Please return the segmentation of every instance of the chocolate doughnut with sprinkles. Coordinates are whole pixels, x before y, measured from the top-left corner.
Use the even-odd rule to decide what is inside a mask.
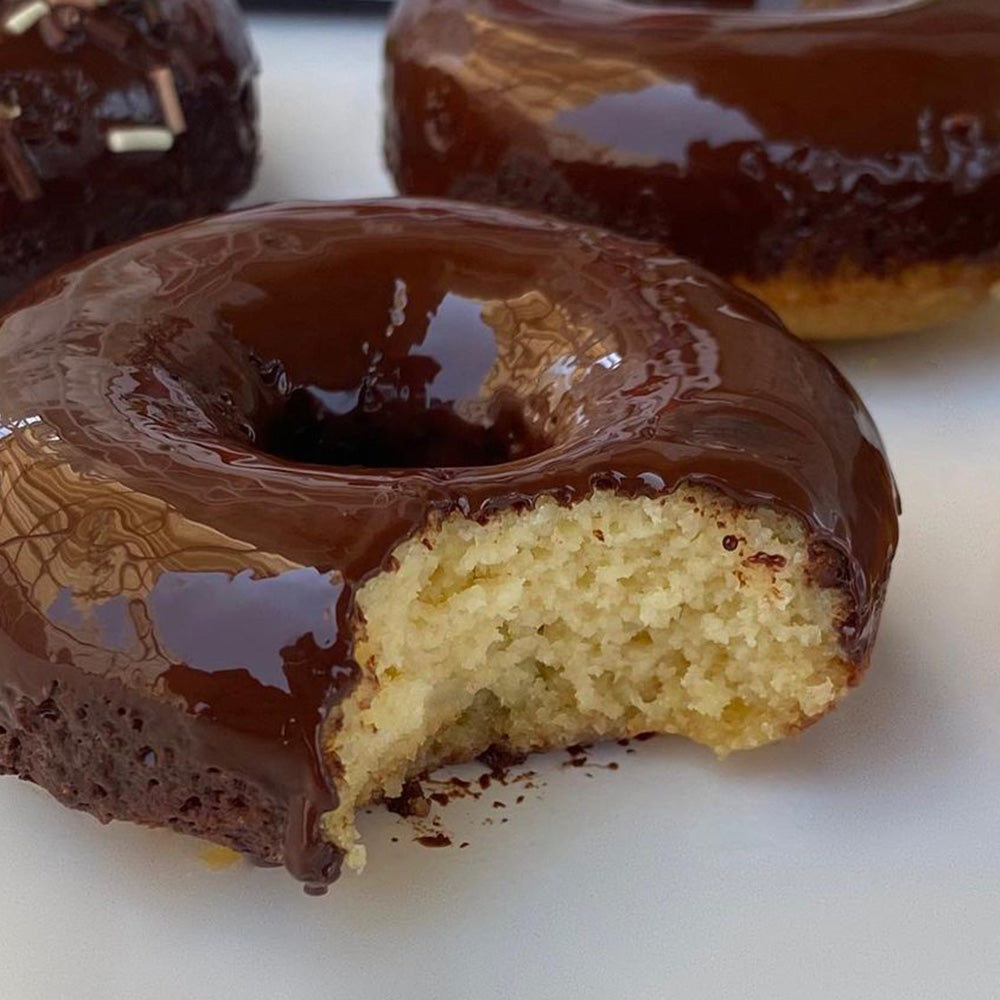
[[[236,0],[0,0],[0,302],[10,297],[35,278],[88,251],[149,230],[222,209],[250,186],[257,158],[255,61]]]

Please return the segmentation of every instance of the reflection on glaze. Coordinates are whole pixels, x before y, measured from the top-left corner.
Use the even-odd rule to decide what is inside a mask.
[[[763,138],[757,126],[740,110],[726,107],[700,96],[691,84],[659,81],[634,93],[625,92],[595,95],[587,104],[560,111],[552,120],[552,128],[569,133],[588,145],[603,151],[612,162],[654,164],[659,161],[685,172],[689,166],[689,150],[694,144],[689,137],[696,134],[700,137],[697,141],[715,149],[733,143],[755,143]]]
[[[497,345],[494,333],[485,323],[482,316],[482,303],[449,293],[444,297],[431,321],[420,352],[433,359],[463,358],[460,367],[442,367],[437,363],[438,370],[426,390],[428,400],[449,403],[465,399],[475,398],[497,359]]]
[[[200,572],[167,572],[160,575],[149,597],[149,616],[170,662],[183,662],[198,670],[213,672],[228,669],[245,669],[264,685],[288,692],[291,684],[284,671],[284,651],[309,636],[319,649],[331,649],[336,639],[336,608],[341,589],[340,582],[309,567],[256,581],[248,571],[234,575]]]
[[[871,645],[896,536],[895,493],[875,429],[860,403],[827,361],[777,329],[767,309],[692,265],[629,240],[499,209],[403,201],[340,206],[285,206],[203,221],[134,243],[49,279],[0,324],[0,684],[0,727],[18,715],[21,698],[59,715],[61,696],[87,707],[78,738],[86,743],[93,706],[120,706],[111,767],[100,798],[71,798],[90,811],[190,829],[288,867],[314,886],[335,878],[340,858],[319,836],[319,818],[336,800],[318,751],[321,723],[356,683],[354,594],[429,517],[457,512],[477,518],[548,495],[568,503],[600,488],[653,496],[690,481],[714,485],[743,502],[773,504],[802,518],[813,537],[818,567],[853,596],[856,611],[842,626],[845,653],[862,664]],[[66,799],[67,782],[47,785]],[[191,795],[194,778],[211,789]]]
[[[513,0],[404,0],[396,9],[388,40],[386,148],[390,165],[402,193],[444,196],[537,209],[661,241],[725,275],[762,279],[790,267],[824,275],[843,267],[877,273],[918,261],[994,257],[1000,247],[1000,5],[993,0],[903,0],[893,2],[684,2]]]

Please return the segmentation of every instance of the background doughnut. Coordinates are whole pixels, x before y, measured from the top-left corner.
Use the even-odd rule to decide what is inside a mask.
[[[797,0],[685,3],[645,3],[614,0],[564,4],[542,0],[401,0],[390,26],[388,45],[386,150],[398,188],[405,194],[445,196],[536,209],[663,242],[765,299],[798,335],[830,338],[888,334],[942,322],[984,300],[1000,271],[1000,7],[994,0],[866,0],[800,4]]]

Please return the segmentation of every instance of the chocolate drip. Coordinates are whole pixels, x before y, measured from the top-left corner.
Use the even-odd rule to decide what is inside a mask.
[[[927,261],[995,259],[1000,248],[1000,5],[993,0],[715,0],[665,2],[520,0],[405,0],[397,6],[388,41],[386,149],[401,193],[452,197],[535,209],[665,242],[720,274],[760,280],[791,269],[822,277],[843,268],[877,274]]]
[[[407,201],[265,208],[195,223],[151,236],[62,271],[36,285],[0,325],[0,765],[40,781],[70,805],[201,833],[287,867],[314,887],[335,878],[340,857],[320,836],[320,816],[337,801],[320,743],[358,677],[353,655],[356,592],[372,575],[390,568],[393,549],[436,517],[457,512],[476,519],[550,495],[567,504],[600,489],[653,497],[691,482],[716,487],[742,503],[772,505],[803,520],[826,585],[846,588],[854,612],[843,625],[844,654],[861,669],[871,647],[896,538],[896,495],[875,428],[852,390],[821,355],[782,332],[769,310],[699,268],[647,244],[499,209]],[[92,774],[100,774],[101,796],[88,789]]]

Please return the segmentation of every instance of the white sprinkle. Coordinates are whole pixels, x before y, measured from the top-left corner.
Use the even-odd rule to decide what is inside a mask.
[[[159,67],[150,71],[149,75],[157,93],[166,124],[175,135],[183,133],[187,127],[183,110],[176,87],[176,83],[172,70],[166,67]]]
[[[172,148],[174,141],[174,136],[170,129],[159,127],[143,127],[122,127],[110,129],[107,135],[107,144],[110,151],[114,153],[153,152],[165,152]]]
[[[23,4],[7,17],[3,23],[4,30],[10,35],[21,35],[28,31],[51,12],[50,4],[44,0],[31,0]]]

